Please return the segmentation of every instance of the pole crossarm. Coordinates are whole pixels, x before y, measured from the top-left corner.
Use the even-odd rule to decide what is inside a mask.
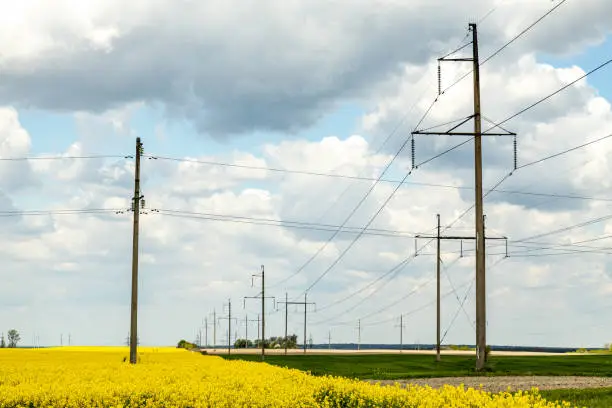
[[[411,134],[416,135],[438,135],[461,136],[475,136],[479,135],[486,136],[516,136],[517,134],[513,132],[501,133],[481,133],[477,134],[473,132],[454,132],[450,131],[444,132],[417,131],[416,131],[411,132]]]

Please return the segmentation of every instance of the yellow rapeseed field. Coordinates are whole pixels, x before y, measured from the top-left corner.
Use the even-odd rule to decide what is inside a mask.
[[[215,356],[205,356],[173,348],[139,348],[140,364],[131,365],[124,361],[129,355],[126,347],[65,347],[61,348],[27,350],[11,349],[0,349],[0,407],[263,407],[455,407],[536,408],[569,406],[544,401],[537,393],[498,394],[494,395],[477,390],[450,386],[437,391],[428,387],[411,387],[406,389],[367,384],[360,381],[328,377],[315,377],[299,371],[253,362],[227,361]]]

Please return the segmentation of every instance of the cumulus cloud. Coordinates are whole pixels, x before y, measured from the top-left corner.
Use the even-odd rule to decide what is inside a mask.
[[[441,0],[424,2],[368,1],[250,2],[135,1],[128,5],[115,1],[77,2],[68,0],[50,5],[32,0],[6,7],[0,40],[3,52],[1,73],[5,79],[0,89],[0,101],[11,104],[60,111],[86,111],[100,112],[129,103],[144,103],[162,107],[170,117],[189,119],[201,132],[218,136],[262,130],[267,131],[294,132],[314,123],[339,102],[356,98],[364,100],[391,75],[400,73],[404,64],[422,66],[461,39],[466,28],[464,9],[478,10],[477,15],[483,16],[496,7],[483,28],[483,52],[498,46],[551,7],[550,2],[517,1],[501,4],[472,0],[451,5]],[[604,0],[588,0],[588,4],[567,3],[558,10],[552,23],[546,22],[527,40],[512,47],[508,55],[526,49],[553,53],[601,40],[612,29],[604,16],[611,14],[610,3]],[[567,30],[569,24],[582,29]]]

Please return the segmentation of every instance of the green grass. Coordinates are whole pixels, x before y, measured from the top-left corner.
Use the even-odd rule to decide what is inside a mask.
[[[389,354],[375,355],[269,355],[264,358],[266,363],[310,372],[314,375],[331,375],[361,379],[400,379],[469,376],[479,375],[496,376],[511,375],[515,376],[532,375],[561,376],[589,376],[612,377],[612,354],[597,354],[573,356],[505,356],[491,357],[485,373],[474,372],[475,357],[442,355],[442,361],[437,363],[434,356],[428,355]],[[577,407],[600,408],[612,408],[612,388],[600,388],[598,389],[574,389],[541,391],[542,396],[551,401],[566,401]],[[221,357],[232,359],[240,359],[250,361],[260,361],[260,355],[233,355]]]
[[[608,408],[612,407],[612,388],[599,388],[595,389],[573,389],[540,391],[541,395],[549,401],[565,401],[569,402],[576,407],[601,408]]]
[[[455,356],[443,355],[441,362],[435,363],[435,356],[402,354],[398,355],[383,354],[379,355],[269,355],[265,357],[265,361],[270,364],[297,369],[310,372],[314,375],[331,375],[361,379],[400,379],[488,375],[499,376],[508,375],[593,376],[612,377],[612,355],[597,354],[573,356],[505,356],[491,357],[487,365],[487,372],[479,373],[474,372],[475,358],[468,356]],[[229,359],[241,359],[251,361],[260,361],[260,355],[230,355]]]

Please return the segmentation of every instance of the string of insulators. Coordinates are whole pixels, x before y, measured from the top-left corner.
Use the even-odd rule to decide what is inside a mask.
[[[412,135],[411,138],[411,161],[412,169],[416,168],[415,167],[415,142],[414,135]]]
[[[514,136],[513,141],[513,145],[514,163],[514,170],[517,170],[517,138],[515,134]]]
[[[438,95],[440,95],[442,94],[441,83],[441,67],[439,59],[438,62]]]

